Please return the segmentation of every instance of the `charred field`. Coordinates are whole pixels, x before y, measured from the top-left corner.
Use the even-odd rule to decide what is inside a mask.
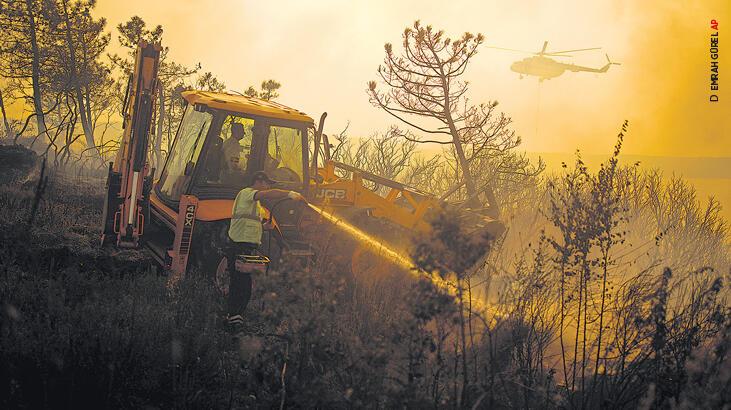
[[[610,272],[611,292],[600,311],[602,264],[594,262],[598,247],[581,257],[579,242],[558,242],[561,232],[573,241],[590,240],[589,226],[577,223],[583,205],[572,210],[564,198],[581,199],[576,182],[586,171],[578,170],[553,180],[554,218],[528,230],[520,225],[531,219],[517,213],[510,232],[493,246],[490,263],[500,275],[483,272],[470,277],[451,278],[463,291],[461,298],[448,295],[427,280],[409,280],[387,275],[376,279],[360,280],[317,264],[305,269],[287,267],[256,279],[254,302],[247,313],[247,336],[236,342],[224,331],[222,297],[204,276],[193,272],[172,291],[144,252],[101,249],[98,244],[102,181],[51,171],[44,191],[38,196],[40,171],[37,163],[25,171],[6,176],[0,195],[2,206],[2,317],[1,338],[3,402],[6,407],[222,408],[291,406],[340,408],[361,407],[446,407],[473,405],[486,408],[547,407],[565,408],[577,403],[633,408],[661,402],[693,407],[701,400],[710,408],[728,401],[728,348],[730,341],[726,275],[710,265],[728,263],[725,243],[696,243],[702,238],[713,240],[713,226],[708,219],[683,226],[682,234],[671,229],[648,243],[639,231],[627,228],[613,246],[622,247],[621,238],[644,245],[631,262],[619,258],[622,275]],[[425,262],[437,252],[445,252],[445,240],[467,240],[454,234],[453,227],[445,227],[419,246],[414,260]],[[625,189],[615,215],[625,215],[619,224],[630,227],[647,217]],[[517,231],[536,232],[537,241],[527,250],[516,252]],[[493,306],[490,313],[469,308],[479,293]],[[602,311],[605,324],[601,343],[596,325]]]

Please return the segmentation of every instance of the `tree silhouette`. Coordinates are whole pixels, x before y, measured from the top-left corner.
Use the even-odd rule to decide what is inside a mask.
[[[26,0],[24,1],[3,1],[0,5],[0,55],[0,76],[16,84],[20,94],[33,105],[33,113],[28,116],[22,129],[26,128],[31,119],[35,117],[38,135],[46,134],[47,128],[45,116],[49,110],[44,110],[43,103],[44,85],[47,81],[41,68],[46,67],[51,58],[50,48],[46,39],[49,32],[49,28],[42,16],[41,2],[37,0]],[[27,90],[31,90],[31,94],[27,94]]]
[[[246,96],[258,98],[265,100],[273,100],[279,97],[279,93],[276,91],[281,87],[281,83],[278,82],[272,79],[264,81],[261,84],[260,90],[256,90],[253,86],[249,86],[244,92]]]
[[[497,117],[494,112],[497,102],[470,106],[467,96],[468,84],[462,77],[484,38],[481,34],[464,33],[460,38],[454,40],[446,36],[443,31],[422,25],[417,21],[403,32],[402,54],[397,56],[391,43],[385,44],[384,64],[378,67],[378,74],[386,90],[379,89],[377,81],[369,81],[367,90],[371,103],[418,131],[436,137],[427,139],[415,137],[409,132],[401,134],[406,140],[422,143],[434,143],[452,147],[457,165],[455,186],[448,192],[453,193],[464,185],[468,202],[471,206],[479,206],[478,195],[484,193],[490,210],[497,216],[499,204],[495,196],[491,179],[479,187],[475,178],[476,172],[472,165],[479,162],[483,165],[490,162],[484,159],[504,154],[520,144],[520,140],[508,127],[512,120],[503,114]]]

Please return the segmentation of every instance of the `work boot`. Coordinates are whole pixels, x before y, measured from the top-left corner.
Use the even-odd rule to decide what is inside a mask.
[[[235,315],[229,315],[227,319],[227,329],[234,337],[238,336],[243,333],[244,323],[244,319],[242,315],[239,314]]]

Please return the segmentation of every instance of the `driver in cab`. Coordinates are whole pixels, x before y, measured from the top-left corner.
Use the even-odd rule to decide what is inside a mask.
[[[228,298],[228,324],[233,329],[240,329],[244,322],[243,313],[251,298],[252,288],[252,276],[250,272],[237,272],[235,263],[237,256],[241,254],[254,254],[261,243],[263,230],[262,223],[262,210],[259,200],[272,201],[287,199],[298,201],[305,201],[302,195],[297,192],[271,188],[275,182],[263,171],[254,172],[251,186],[243,189],[237,194],[232,210],[232,215],[228,232],[230,242],[226,254],[230,282]]]
[[[231,137],[224,141],[222,147],[223,155],[225,159],[225,163],[229,172],[233,172],[235,170],[241,169],[240,162],[240,155],[245,147],[241,146],[240,142],[243,138],[245,134],[243,124],[239,123],[233,123],[231,126]]]

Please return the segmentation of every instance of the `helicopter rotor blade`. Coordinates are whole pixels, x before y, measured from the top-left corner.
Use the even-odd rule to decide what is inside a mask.
[[[577,49],[554,52],[549,53],[555,55],[558,54],[562,54],[572,52],[586,51],[593,50],[597,50],[601,49],[601,47],[597,47],[595,48],[591,48]]]
[[[508,48],[499,47],[491,46],[486,46],[486,48],[504,50],[511,51],[529,54],[539,54],[531,51],[520,50]]]
[[[574,57],[571,55],[566,53],[586,51],[593,50],[598,50],[602,47],[568,50],[553,52],[545,52],[548,43],[546,40],[541,51],[537,52],[500,47],[492,46],[486,46],[486,48],[502,50],[517,52],[526,54],[530,54],[542,56],[563,57]]]

